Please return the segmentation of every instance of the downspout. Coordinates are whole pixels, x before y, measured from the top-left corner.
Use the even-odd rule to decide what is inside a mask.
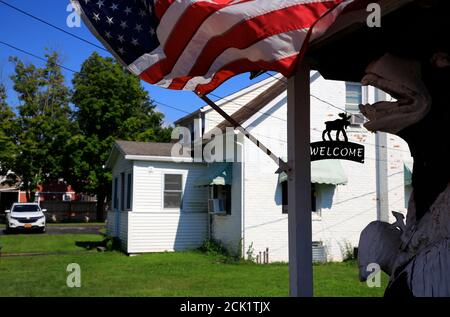
[[[211,215],[209,209],[209,200],[211,196],[211,186],[208,186],[208,201],[207,218],[207,228],[208,236],[207,234],[208,240],[211,240]]]
[[[387,222],[389,221],[389,208],[388,185],[388,177],[387,173],[388,169],[387,159],[388,161],[387,148],[387,133],[381,132],[376,132],[375,139],[376,163],[376,181],[377,203],[377,220]],[[382,91],[375,88],[374,91],[374,102],[386,100],[386,94]]]
[[[241,142],[236,141],[236,144],[241,147],[240,148],[241,156],[240,155],[241,161],[240,179],[241,183],[240,185],[241,187],[241,221],[241,253],[243,258],[245,259],[245,157],[244,144],[244,140]]]

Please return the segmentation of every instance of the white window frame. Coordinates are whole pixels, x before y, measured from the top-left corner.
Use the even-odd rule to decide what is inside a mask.
[[[361,103],[364,103],[365,96],[364,95],[364,90],[365,92],[364,86],[357,82],[345,82],[345,110],[349,112],[350,113],[359,113],[358,107],[359,103],[358,104],[348,103],[347,100],[348,89],[347,88],[348,85],[354,85],[354,86],[358,85],[361,89]],[[356,109],[350,109],[348,108],[349,106],[356,107]]]
[[[183,173],[172,171],[174,172],[168,171],[162,173],[162,209],[165,210],[178,211],[179,209],[180,213],[183,209],[183,201],[185,188],[184,183],[185,174]],[[177,175],[181,176],[181,186],[180,195],[181,193],[180,202],[180,206],[178,207],[165,207],[165,194],[166,190],[165,187],[165,176],[167,175]],[[168,190],[168,191],[177,192],[179,191],[172,190]]]
[[[120,175],[115,175],[113,178],[113,186],[112,205],[113,211],[120,211],[120,199],[119,195],[120,181]]]
[[[318,221],[322,220],[322,210],[321,197],[320,184],[315,184],[315,188],[316,200],[315,198],[316,211],[312,211],[311,209],[312,219],[314,221]]]
[[[124,206],[124,210],[127,211],[131,211],[133,207],[133,196],[134,196],[132,191],[130,193],[130,204],[128,207],[127,205],[129,189],[128,177],[131,176],[131,190],[134,190],[133,189],[133,175],[132,170],[127,170],[129,171],[125,171],[125,185]]]

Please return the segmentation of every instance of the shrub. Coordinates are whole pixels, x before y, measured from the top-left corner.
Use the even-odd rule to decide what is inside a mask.
[[[352,261],[355,260],[354,248],[353,247],[351,243],[347,241],[344,241],[343,245],[340,244],[340,248],[343,256],[343,260],[344,262],[348,261]]]
[[[199,249],[197,249],[201,252],[208,254],[217,255],[229,256],[230,255],[228,251],[223,245],[220,241],[213,239],[205,239]]]

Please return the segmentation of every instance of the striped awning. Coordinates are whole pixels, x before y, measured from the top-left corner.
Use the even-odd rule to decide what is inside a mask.
[[[322,184],[339,185],[348,183],[348,179],[343,168],[339,160],[322,160],[311,162],[311,183]],[[288,177],[286,173],[282,172],[279,176],[279,183],[281,183],[288,180]]]
[[[222,185],[232,185],[232,163],[213,163],[208,166],[207,172],[195,180],[194,186],[200,187],[199,186]]]

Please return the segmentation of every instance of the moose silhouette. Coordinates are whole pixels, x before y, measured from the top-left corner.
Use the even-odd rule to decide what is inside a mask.
[[[329,140],[329,141],[333,141],[332,137],[331,136],[331,131],[337,131],[336,134],[336,141],[340,141],[339,138],[340,134],[342,133],[346,142],[348,142],[348,138],[345,129],[350,125],[350,121],[351,115],[347,115],[344,113],[340,113],[339,116],[342,119],[337,119],[333,121],[329,121],[325,122],[326,128],[323,132],[322,137],[323,141],[326,141],[325,136],[327,133]]]

